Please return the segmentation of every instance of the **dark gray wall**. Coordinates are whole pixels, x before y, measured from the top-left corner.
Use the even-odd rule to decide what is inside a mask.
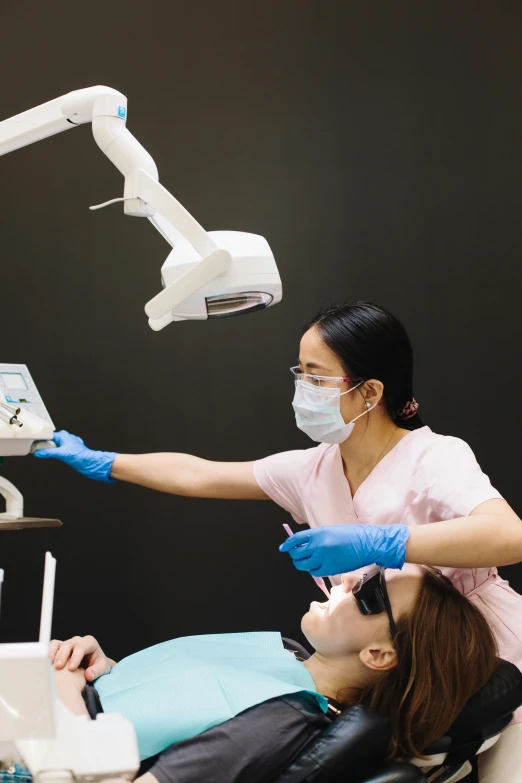
[[[121,90],[129,97],[129,128],[156,159],[162,181],[206,227],[256,231],[269,238],[286,287],[283,303],[267,312],[225,322],[176,324],[154,334],[147,325],[142,306],[157,291],[167,246],[147,222],[123,217],[120,206],[90,214],[88,206],[122,194],[122,178],[94,144],[88,125],[0,159],[2,361],[27,363],[58,426],[79,433],[91,447],[134,452],[177,450],[221,460],[244,460],[312,444],[294,427],[288,367],[296,361],[301,325],[328,302],[364,297],[387,306],[403,320],[413,339],[417,362],[416,391],[425,421],[436,431],[461,436],[471,444],[488,475],[521,513],[519,389],[522,381],[520,347],[522,131],[522,5],[518,2],[328,2],[165,2],[52,1],[4,5],[0,13],[1,116],[8,117],[68,91],[101,83]],[[163,496],[134,486],[92,484],[59,464],[8,459],[2,471],[24,491],[27,513],[61,517],[62,531],[0,533],[0,564],[7,569],[1,639],[35,639],[44,551],[49,547],[58,558],[55,636],[94,633],[114,657],[174,635],[267,628],[298,635],[300,614],[317,592],[310,577],[297,573],[277,551],[286,515],[273,504],[202,501]],[[522,590],[521,568],[501,570]]]

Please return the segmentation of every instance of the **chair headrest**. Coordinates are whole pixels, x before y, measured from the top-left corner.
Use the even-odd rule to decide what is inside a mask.
[[[522,674],[515,665],[499,658],[495,672],[485,686],[470,699],[447,733],[452,739],[459,739],[464,736],[481,735],[486,734],[488,727],[497,724],[504,718],[514,712],[522,703]]]

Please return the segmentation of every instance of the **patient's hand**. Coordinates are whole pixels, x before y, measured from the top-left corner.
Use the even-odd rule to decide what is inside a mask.
[[[64,669],[68,661],[68,670],[74,673],[82,664],[85,669],[85,679],[91,682],[101,675],[108,673],[116,662],[106,656],[94,636],[74,637],[65,641],[55,640],[50,641],[49,653],[50,659],[56,670]]]
[[[60,692],[64,689],[81,693],[84,689],[86,684],[85,670],[79,667],[73,671],[63,668],[60,670],[54,670],[54,679],[57,697],[60,697]]]

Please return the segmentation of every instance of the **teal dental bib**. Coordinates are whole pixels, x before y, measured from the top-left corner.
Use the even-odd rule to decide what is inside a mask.
[[[313,680],[305,666],[283,647],[281,634],[273,632],[253,632],[185,637],[159,644],[127,657],[113,667],[110,673],[97,679],[95,683],[104,711],[120,713],[134,724],[141,760],[154,755],[175,743],[197,735],[232,718],[247,709],[272,698],[305,690],[314,696],[325,713],[328,707],[327,699],[316,691]]]

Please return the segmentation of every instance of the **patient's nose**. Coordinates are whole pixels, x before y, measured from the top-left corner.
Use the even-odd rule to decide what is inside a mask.
[[[345,593],[350,593],[359,580],[361,575],[356,574],[352,574],[348,573],[341,576],[341,587]]]

